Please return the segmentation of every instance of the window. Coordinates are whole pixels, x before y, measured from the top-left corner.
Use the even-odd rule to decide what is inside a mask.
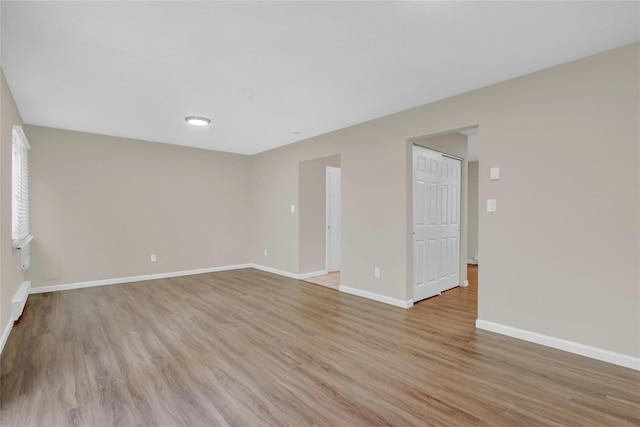
[[[28,191],[28,151],[30,147],[22,128],[19,126],[13,126],[12,139],[12,238],[14,248],[21,249],[30,242],[33,237],[29,233],[29,214]]]

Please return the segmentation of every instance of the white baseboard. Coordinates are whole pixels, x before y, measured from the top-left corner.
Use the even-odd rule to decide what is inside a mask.
[[[246,268],[250,268],[250,264],[233,265],[182,271],[143,275],[109,279],[66,284],[37,287],[32,287],[29,294],[34,294],[48,292],[52,292],[83,288],[119,284],[142,281],[176,277],[207,273],[241,269]]]
[[[413,306],[413,300],[409,300],[405,301],[370,292],[355,288],[347,287],[349,286],[339,285],[339,291],[373,300],[402,308],[409,308]],[[259,270],[276,274],[286,277],[298,280],[327,274],[327,271],[321,271],[310,273],[297,274],[257,264],[251,264],[251,267]]]
[[[293,279],[299,280],[303,280],[308,278],[320,276],[329,274],[327,270],[305,273],[298,274],[258,264],[250,264],[249,267],[257,269],[263,271],[279,275]]]
[[[11,303],[11,315],[14,321],[20,318],[27,300],[30,291],[31,285],[31,281],[23,281],[16,293]]]
[[[313,272],[300,274],[298,276],[301,280],[314,277],[323,276],[328,274],[328,270],[324,270],[322,271]]]
[[[488,321],[476,319],[476,328],[493,332],[546,346],[565,351],[598,360],[620,366],[640,371],[640,358],[638,358],[570,341],[528,331]]]
[[[406,301],[370,292],[355,288],[347,287],[349,286],[339,285],[339,291],[373,300],[391,305],[398,307],[405,308],[409,308],[413,306],[413,300],[408,300]]]
[[[15,322],[21,316],[28,297],[31,284],[31,281],[23,281],[13,297],[11,304],[11,314],[7,324],[4,329],[0,338],[0,354],[1,354]]]
[[[1,354],[3,350],[10,333],[13,327],[15,321],[16,320],[11,317],[10,317],[8,322],[4,329],[0,338],[0,354]]]
[[[257,264],[249,264],[248,267],[275,274],[294,279],[299,280],[301,275],[282,270]]]
[[[74,283],[34,287],[30,288],[29,294],[61,291],[91,287],[111,285],[135,282],[200,274],[248,268],[252,268],[276,274],[297,280],[327,274],[326,271],[298,274],[293,273],[257,264],[240,264],[192,270],[143,275],[100,280]]]
[[[467,262],[467,264],[477,265],[478,263],[478,261],[474,260],[472,260],[468,259]]]

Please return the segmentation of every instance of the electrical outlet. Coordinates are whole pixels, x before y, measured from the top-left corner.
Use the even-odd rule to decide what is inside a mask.
[[[376,278],[380,278],[380,269],[379,267],[375,267],[374,270],[374,277]]]
[[[157,262],[157,258],[156,254],[151,254],[150,257],[151,262]]]

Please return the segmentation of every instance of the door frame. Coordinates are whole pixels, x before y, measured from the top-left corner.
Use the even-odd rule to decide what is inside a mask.
[[[410,138],[406,140],[406,158],[407,172],[406,177],[407,199],[407,235],[406,245],[407,255],[407,276],[406,290],[408,299],[413,303],[414,291],[414,244],[413,233],[414,229],[413,218],[413,146],[415,145],[435,151],[439,152],[446,156],[461,160],[462,164],[460,200],[462,201],[466,198],[468,191],[468,176],[467,165],[468,161],[465,154],[463,158],[445,152],[440,149],[433,148],[424,142],[432,138],[458,133],[462,130],[478,127],[478,125],[473,125],[462,128],[445,131],[418,137]],[[465,199],[464,211],[461,204],[460,236],[459,261],[460,259],[459,280],[459,286],[468,286],[466,263],[466,252],[464,258],[465,266],[462,262],[464,253],[466,249],[467,233],[467,213],[468,207]]]

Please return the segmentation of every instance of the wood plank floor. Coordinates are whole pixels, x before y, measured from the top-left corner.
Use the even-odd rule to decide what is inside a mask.
[[[640,422],[640,376],[638,372],[475,329],[477,289],[474,270],[470,270],[471,287],[455,289],[404,310],[309,284],[250,269],[128,284],[90,288],[30,296],[23,316],[11,333],[1,358],[0,417],[1,426],[372,426],[476,426],[638,426]]]
[[[312,277],[304,279],[305,282],[327,287],[338,291],[341,281],[341,271],[333,271],[325,275]]]

